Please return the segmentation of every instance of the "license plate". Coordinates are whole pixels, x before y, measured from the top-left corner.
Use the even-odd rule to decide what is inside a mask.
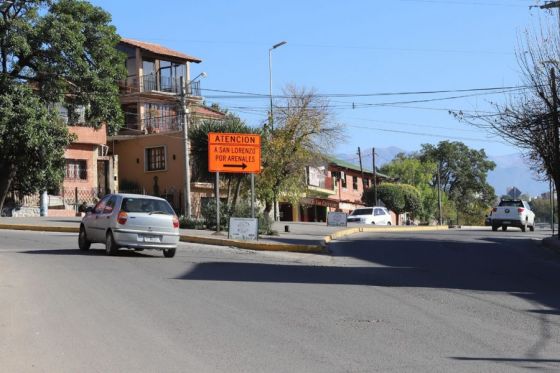
[[[161,241],[161,236],[153,235],[139,235],[139,241],[154,243],[162,242]]]

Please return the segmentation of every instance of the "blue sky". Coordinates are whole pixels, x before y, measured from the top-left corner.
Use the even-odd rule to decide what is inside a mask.
[[[490,100],[505,102],[505,93],[473,96],[473,92],[376,96],[358,96],[368,94],[454,90],[516,86],[521,83],[514,53],[520,34],[540,22],[556,23],[558,15],[530,6],[544,3],[536,0],[449,0],[291,1],[201,1],[91,0],[93,4],[100,6],[112,14],[113,22],[121,36],[156,43],[201,58],[203,62],[192,67],[193,77],[204,70],[208,75],[201,83],[207,103],[216,102],[236,113],[253,126],[261,125],[266,118],[268,98],[242,98],[219,91],[268,94],[268,50],[273,44],[285,40],[287,44],[273,51],[273,94],[280,94],[287,84],[313,89],[319,94],[341,94],[345,97],[330,97],[336,120],[346,125],[347,136],[333,152],[354,154],[358,146],[365,149],[395,146],[409,151],[418,150],[422,143],[436,143],[445,139],[462,141],[472,148],[485,149],[489,155],[504,155],[518,151],[480,130],[457,122],[446,110],[485,110]],[[470,95],[452,100],[448,97]],[[406,103],[432,99],[436,101]]]

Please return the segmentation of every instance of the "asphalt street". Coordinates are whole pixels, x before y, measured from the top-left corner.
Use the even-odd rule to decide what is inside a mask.
[[[529,371],[557,372],[560,368],[560,255],[539,245],[544,232],[497,231],[486,229],[431,232],[381,233],[355,235],[331,244],[332,255],[262,252],[182,243],[175,258],[169,259],[156,252],[122,252],[116,257],[105,256],[99,244],[86,253],[77,250],[77,234],[0,231],[0,370],[8,372],[404,372],[506,372]]]

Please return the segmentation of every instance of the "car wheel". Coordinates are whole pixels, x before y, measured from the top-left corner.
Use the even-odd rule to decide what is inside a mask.
[[[87,234],[86,233],[85,228],[82,224],[80,227],[78,243],[79,245],[79,249],[85,251],[90,249],[91,243],[87,238]]]
[[[492,227],[492,231],[497,231],[498,230],[498,226],[493,225]]]
[[[118,247],[114,239],[112,232],[109,231],[106,236],[106,254],[109,255],[114,255],[118,252]]]
[[[387,226],[391,226],[391,222],[389,220],[387,223]]]
[[[503,225],[502,227],[502,231],[507,231],[507,226]]]
[[[529,226],[530,231],[533,232],[535,230],[535,226],[534,225],[530,225],[532,226]]]
[[[527,223],[525,221],[524,225],[521,226],[521,230],[522,232],[526,232],[527,227]]]
[[[171,258],[175,256],[176,250],[177,249],[165,249],[164,248],[163,253],[166,258]]]

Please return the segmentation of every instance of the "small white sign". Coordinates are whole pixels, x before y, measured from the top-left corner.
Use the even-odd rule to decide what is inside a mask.
[[[341,226],[346,227],[347,225],[347,214],[342,212],[329,212],[327,216],[327,225],[330,226]]]
[[[229,221],[229,225],[228,238],[242,240],[258,240],[258,219],[254,218],[244,218],[230,217]]]

